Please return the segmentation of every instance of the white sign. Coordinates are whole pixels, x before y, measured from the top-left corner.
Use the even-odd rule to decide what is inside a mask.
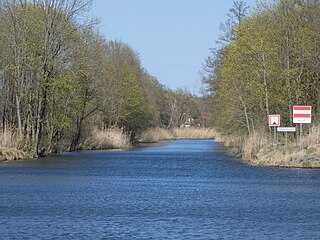
[[[311,106],[294,106],[293,109],[293,123],[311,123]]]
[[[296,130],[296,128],[294,127],[278,127],[277,130],[279,132],[295,132]]]
[[[269,115],[269,127],[276,127],[280,126],[280,115]]]

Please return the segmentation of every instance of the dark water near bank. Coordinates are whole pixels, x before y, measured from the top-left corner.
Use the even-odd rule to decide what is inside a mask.
[[[263,168],[249,166],[227,156],[223,146],[212,141],[178,141],[157,146],[125,152],[93,152],[67,153],[52,157],[38,160],[13,162],[0,164],[0,239],[309,239],[320,239],[320,170]]]

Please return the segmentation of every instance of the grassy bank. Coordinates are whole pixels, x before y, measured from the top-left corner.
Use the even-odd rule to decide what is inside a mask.
[[[18,150],[18,137],[13,131],[7,130],[4,132],[0,133],[0,162],[7,161],[32,158],[33,157],[29,154],[20,150]]]
[[[139,142],[146,143],[155,143],[168,140],[187,139],[210,139],[214,138],[214,135],[211,129],[205,128],[189,127],[191,128],[176,128],[170,129],[156,128],[152,128],[142,133],[139,137]]]
[[[81,147],[84,150],[93,150],[116,149],[126,149],[132,147],[130,140],[130,134],[129,134],[121,128],[112,127],[105,130],[101,130],[93,129],[90,133],[88,138],[84,142]],[[19,150],[18,147],[19,140],[16,133],[9,131],[4,132],[0,134],[0,162],[7,161],[23,159],[28,159],[33,158],[32,154]]]
[[[111,127],[104,130],[92,129],[87,138],[86,138],[81,146],[81,150],[97,150],[120,149],[129,149],[134,145],[132,145],[130,133],[121,128],[115,127]],[[210,139],[214,137],[213,133],[210,129],[194,128],[176,128],[168,130],[160,128],[152,128],[142,133],[138,138],[138,142],[145,143],[157,143],[165,140],[188,139]],[[1,134],[0,135],[0,161],[4,161],[22,159],[31,158],[31,155],[22,151],[18,150],[18,138],[13,132],[6,132]]]
[[[29,159],[33,157],[29,154],[19,150],[15,148],[1,148],[0,146],[0,162],[7,161],[17,160],[22,159]]]
[[[305,167],[309,168],[316,167],[320,167],[320,126],[316,126],[311,129],[309,134],[304,136],[303,141],[303,147],[301,150],[294,138],[290,140],[288,146],[288,151],[285,150],[285,140],[283,135],[278,134],[278,141],[276,146],[273,146],[273,137],[270,133],[262,132],[255,132],[251,134],[246,138],[242,138],[231,136],[223,136],[218,134],[216,140],[220,141],[225,143],[235,155],[241,156],[244,161],[253,165],[262,166],[285,167],[296,167],[301,168]]]

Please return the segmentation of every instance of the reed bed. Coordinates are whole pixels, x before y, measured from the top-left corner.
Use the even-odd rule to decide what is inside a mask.
[[[140,142],[150,143],[154,143],[167,140],[186,139],[210,139],[214,138],[214,135],[211,129],[206,128],[206,129],[194,127],[189,127],[191,128],[176,128],[170,129],[156,128],[152,128],[147,130],[140,135]]]
[[[19,140],[18,135],[15,131],[6,129],[6,130],[1,132],[0,135],[0,162],[2,161],[6,161],[31,158],[33,157],[29,154],[20,150],[18,150]]]
[[[116,127],[111,127],[104,130],[93,129],[91,133],[89,138],[85,141],[85,144],[86,148],[97,149],[124,149],[129,148],[132,146],[130,140],[130,134],[127,133],[124,129]]]
[[[0,148],[17,148],[18,146],[18,138],[17,133],[11,130],[5,130],[0,133]]]
[[[190,128],[175,128],[171,130],[171,131],[176,138],[192,139],[210,139],[214,138],[214,135],[212,130],[208,128],[188,127]]]

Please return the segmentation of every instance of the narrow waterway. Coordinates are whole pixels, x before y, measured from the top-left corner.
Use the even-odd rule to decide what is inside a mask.
[[[309,239],[318,239],[320,235],[320,171],[308,169],[291,169],[252,167],[228,156],[223,145],[212,141],[178,141],[124,152],[85,152],[60,154],[55,156],[37,160],[11,162],[0,164],[0,239]]]

